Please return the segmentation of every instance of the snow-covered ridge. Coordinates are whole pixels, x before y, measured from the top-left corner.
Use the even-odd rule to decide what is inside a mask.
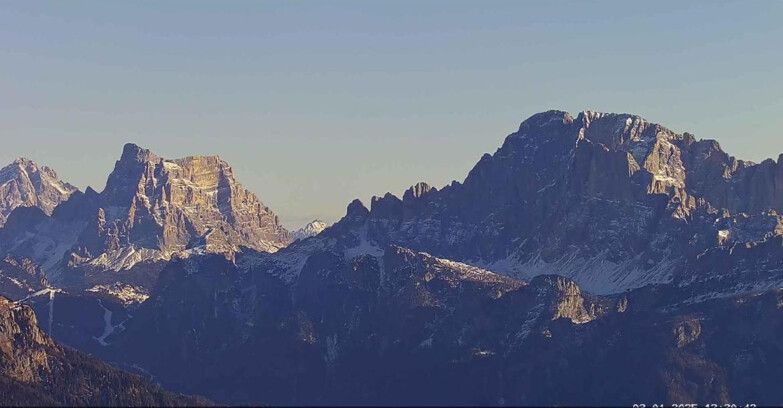
[[[168,260],[171,259],[171,253],[147,248],[139,248],[132,245],[118,250],[102,254],[86,263],[90,266],[107,270],[116,271],[128,270],[137,264],[143,262],[151,261],[151,262]]]
[[[329,226],[325,222],[316,219],[303,227],[292,233],[291,236],[294,241],[303,239],[311,237],[317,235]]]
[[[618,293],[652,284],[667,283],[671,281],[673,272],[684,264],[681,259],[666,260],[654,265],[645,265],[640,256],[620,262],[614,262],[606,259],[606,254],[602,253],[592,257],[585,257],[577,252],[573,252],[551,261],[545,261],[539,254],[525,261],[519,259],[514,255],[502,260],[491,262],[477,260],[470,263],[498,274],[508,276],[525,281],[531,280],[537,276],[544,275],[559,275],[572,280],[585,292],[601,295]]]
[[[426,253],[421,253],[427,259],[433,262],[435,269],[451,273],[456,277],[462,280],[474,282],[495,283],[507,283],[508,279],[503,276],[492,271],[468,264],[447,259],[432,256]]]

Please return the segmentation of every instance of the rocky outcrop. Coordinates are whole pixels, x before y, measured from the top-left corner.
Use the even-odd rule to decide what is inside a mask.
[[[588,323],[596,317],[596,305],[587,302],[579,287],[574,282],[562,277],[554,275],[542,275],[533,279],[530,284],[531,289],[536,290],[541,303],[547,305],[550,309],[547,313],[551,315],[551,320],[555,320],[561,318],[565,318],[576,324]],[[586,307],[586,302],[590,308],[590,311]]]
[[[55,207],[61,202],[66,200],[72,194],[77,191],[77,188],[66,182],[60,180],[53,170],[45,166],[40,167],[34,162],[28,159],[20,158],[0,170],[0,227],[5,223],[9,214],[18,207],[38,207],[46,214],[50,215]]]
[[[46,348],[54,347],[52,340],[41,332],[38,327],[35,315],[30,307],[17,306],[6,298],[0,296],[0,351],[4,357],[0,361],[0,371],[5,376],[14,380],[28,383],[40,380],[43,373],[51,369],[47,358]]]
[[[42,290],[50,286],[46,278],[44,272],[38,266],[28,259],[17,259],[7,256],[0,261],[0,295],[14,300],[18,300],[31,294]]]

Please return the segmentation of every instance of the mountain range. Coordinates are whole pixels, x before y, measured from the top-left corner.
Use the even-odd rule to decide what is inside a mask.
[[[14,207],[0,232],[0,293],[13,299],[12,307],[34,309],[42,330],[58,341],[111,363],[115,367],[153,379],[169,390],[230,404],[322,405],[629,405],[637,403],[720,403],[782,405],[783,395],[776,383],[783,373],[783,169],[783,158],[754,163],[730,157],[717,142],[675,132],[633,114],[549,111],[532,115],[491,154],[484,154],[464,180],[438,189],[420,181],[398,197],[390,193],[372,199],[368,207],[357,199],[347,206],[346,215],[331,227],[317,221],[292,234],[282,227],[276,215],[236,181],[231,167],[217,156],[167,160],[133,144],[126,145],[102,192],[80,192],[46,169],[46,187],[17,181],[7,190],[6,208]],[[2,171],[3,179],[24,180],[19,174],[45,174],[22,159]]]

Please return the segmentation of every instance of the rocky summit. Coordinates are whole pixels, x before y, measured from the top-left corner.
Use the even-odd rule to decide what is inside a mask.
[[[122,155],[108,179],[105,190],[100,194],[100,202],[96,222],[97,248],[85,248],[84,255],[93,259],[97,254],[119,250],[130,245],[158,250],[164,253],[170,253],[201,245],[211,252],[236,252],[242,246],[272,252],[286,245],[290,240],[287,231],[281,226],[277,216],[254,195],[236,181],[231,167],[217,156],[198,156],[175,160],[164,159],[131,143],[124,147]]]
[[[780,387],[783,347],[783,159],[752,163],[731,157],[713,140],[701,140],[630,114],[548,111],[528,117],[493,154],[484,154],[464,180],[437,188],[419,181],[399,197],[387,192],[366,204],[354,199],[343,218],[328,228],[314,222],[291,235],[281,227],[275,215],[235,181],[231,168],[216,156],[167,160],[137,146],[127,144],[103,192],[75,192],[49,214],[37,207],[16,208],[0,231],[0,287],[40,317],[42,331],[64,343],[156,381],[172,391],[202,395],[223,404],[328,405],[511,405],[628,406],[642,402],[783,405]]]
[[[299,240],[315,236],[321,232],[329,226],[325,222],[318,220],[314,220],[298,230],[293,232],[291,236],[294,241]]]
[[[592,293],[608,294],[685,278],[688,268],[699,255],[713,248],[729,248],[735,245],[753,245],[783,232],[782,201],[783,163],[770,160],[757,164],[739,160],[722,151],[717,141],[699,140],[689,133],[679,134],[635,115],[584,111],[575,117],[563,111],[547,111],[527,118],[493,155],[485,154],[464,180],[438,189],[420,183],[410,188],[401,199],[391,194],[373,198],[364,222],[370,238],[380,243],[403,245],[451,259],[474,264],[502,274],[528,279],[540,274],[557,274],[567,276]]]
[[[236,181],[232,167],[217,156],[199,156],[173,160],[164,159],[147,150],[133,144],[127,144],[109,177],[104,190],[100,194],[89,187],[84,193],[75,192],[48,214],[43,209],[25,207],[11,213],[5,227],[0,232],[0,247],[4,253],[32,260],[44,270],[49,280],[60,285],[103,290],[108,286],[129,285],[141,296],[146,296],[164,262],[175,256],[187,256],[195,252],[221,253],[229,257],[245,248],[273,252],[290,243],[289,234],[281,225],[276,215],[255,196]]]
[[[48,167],[40,167],[34,162],[28,159],[20,158],[0,170],[0,227],[4,224],[9,214],[17,207],[38,207],[46,214],[50,215],[55,207],[60,203],[65,200],[78,189],[72,185],[59,179],[56,173]]]

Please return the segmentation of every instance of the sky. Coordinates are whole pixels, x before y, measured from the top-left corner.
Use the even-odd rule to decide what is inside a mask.
[[[0,2],[0,164],[24,156],[55,169],[61,177],[83,189],[89,185],[100,191],[125,142],[134,142],[166,158],[218,154],[233,166],[237,179],[277,213],[285,226],[292,230],[317,217],[331,223],[342,217],[348,202],[390,192],[401,196],[407,187],[423,180],[437,187],[463,179],[484,152],[493,153],[524,119],[537,112],[558,108],[575,114],[586,109],[637,114],[673,130],[719,141],[726,152],[756,162],[783,152],[783,2],[493,2],[489,1],[255,2],[24,2]]]

